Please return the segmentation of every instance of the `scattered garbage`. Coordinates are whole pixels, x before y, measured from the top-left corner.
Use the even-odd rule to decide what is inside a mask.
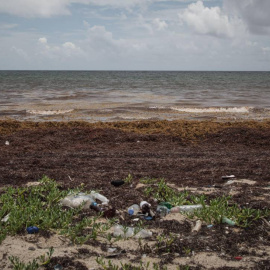
[[[27,232],[30,234],[34,234],[39,232],[39,228],[35,226],[29,226],[31,227],[27,227]]]
[[[160,202],[159,205],[167,207],[169,209],[171,209],[173,207],[172,204],[171,204],[168,202]]]
[[[230,219],[226,217],[222,217],[222,223],[225,223],[229,225],[234,226],[236,223]]]
[[[63,268],[63,266],[59,264],[58,264],[54,266],[54,270],[62,270]]]
[[[135,204],[131,205],[128,209],[128,214],[131,215],[137,215],[137,214],[140,210],[140,206],[138,204]]]
[[[228,180],[224,185],[230,185],[236,182],[232,180]]]
[[[3,218],[0,220],[3,222],[7,222],[10,216],[10,213],[8,214]]]
[[[195,233],[199,232],[201,228],[202,224],[202,221],[201,220],[197,220],[195,225],[192,229],[192,232]]]
[[[124,184],[126,182],[122,180],[114,180],[110,182],[112,183],[111,184],[116,187],[118,187]]]
[[[227,175],[220,177],[224,180],[233,179],[235,178],[235,175]]]
[[[208,227],[206,228],[211,228],[215,225],[210,224],[206,226]]]
[[[65,198],[60,201],[60,203],[64,206],[66,206],[72,208],[77,208],[81,206],[83,204],[85,204],[83,208],[84,209],[89,209],[91,204],[96,203],[92,196],[88,194],[82,193],[77,193],[79,194],[74,194],[66,196]]]
[[[118,249],[116,248],[108,248],[107,251],[108,253],[112,253],[116,251]]]
[[[104,196],[94,191],[92,191],[90,192],[90,196],[91,196],[96,200],[98,200],[102,202],[102,205],[105,205],[109,203],[109,200]]]
[[[114,233],[113,231],[113,236],[117,237],[120,236],[126,238],[132,237],[139,238],[147,238],[152,237],[152,232],[144,229],[141,229],[141,230],[137,228],[129,227],[124,228],[122,225],[116,225],[113,227]]]
[[[6,141],[5,144],[6,145],[8,146],[10,144],[9,141]]]
[[[196,210],[203,208],[204,207],[200,204],[196,205],[188,205],[176,206],[174,207],[170,210],[172,214],[173,213],[186,212],[191,213],[195,211]]]
[[[240,256],[235,257],[236,260],[242,260],[242,257]]]
[[[168,214],[169,214],[170,211],[166,206],[162,205],[158,205],[156,211],[159,217],[164,217]]]
[[[150,221],[148,220],[153,220],[153,217],[151,216],[144,216],[144,219]]]
[[[96,200],[97,200],[101,201],[103,205],[108,204],[109,200],[104,196],[92,190],[90,194],[83,193],[81,192],[77,194],[72,194],[67,196],[59,202],[64,206],[65,206],[73,208],[77,208],[84,204],[84,205],[83,209],[87,209],[91,208],[95,210],[97,210],[97,205]]]
[[[140,204],[140,208],[143,214],[147,216],[149,216],[147,215],[154,217],[152,216],[156,216],[155,215],[151,209],[151,204],[146,201],[141,201]]]
[[[96,202],[92,202],[90,205],[90,209],[92,209],[96,211],[97,212],[101,212],[102,210],[101,209]]]

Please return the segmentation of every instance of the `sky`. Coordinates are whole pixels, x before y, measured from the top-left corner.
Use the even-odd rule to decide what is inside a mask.
[[[270,0],[173,0],[169,1],[159,0],[0,0],[0,70],[195,70],[270,71]]]

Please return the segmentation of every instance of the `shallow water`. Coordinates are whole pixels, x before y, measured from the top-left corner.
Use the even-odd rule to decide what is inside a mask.
[[[11,118],[22,120],[33,120],[37,121],[48,120],[69,120],[106,121],[152,119],[215,119],[219,120],[228,119],[268,119],[270,115],[270,72],[188,72],[166,71],[0,71],[0,119]]]

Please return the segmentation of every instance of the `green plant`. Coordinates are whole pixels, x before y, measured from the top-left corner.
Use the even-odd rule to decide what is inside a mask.
[[[139,266],[136,266],[129,263],[124,263],[120,262],[121,267],[118,266],[112,263],[111,260],[110,260],[106,262],[103,257],[98,257],[97,256],[96,261],[104,270],[143,270],[150,270],[150,262],[142,263],[141,261]],[[158,265],[160,264],[154,263],[153,262],[151,270],[152,269],[157,270],[167,270],[167,267],[163,266]]]
[[[164,250],[166,252],[170,252],[173,247],[174,244],[176,240],[176,236],[171,233],[168,235],[166,235],[162,234],[157,236],[156,250]]]
[[[16,188],[8,187],[0,197],[0,220],[1,220],[9,215],[6,222],[0,221],[0,241],[3,241],[7,235],[13,235],[24,230],[29,226],[35,225],[42,230],[49,230],[58,231],[70,238],[73,243],[82,244],[91,239],[96,239],[99,234],[103,234],[114,222],[108,222],[108,224],[102,224],[97,222],[98,217],[90,218],[86,217],[82,218],[81,214],[83,206],[75,209],[67,208],[63,209],[59,201],[69,194],[75,194],[82,191],[83,185],[73,190],[60,190],[56,182],[55,181],[44,176],[40,181],[40,185],[25,188],[25,187]],[[86,228],[92,232],[90,233],[85,233]]]
[[[140,182],[147,184],[144,190],[145,196],[151,196],[159,201],[168,202],[173,205],[180,205],[201,204],[204,208],[196,210],[192,213],[183,213],[192,218],[196,217],[204,221],[209,224],[218,224],[222,223],[223,216],[229,218],[239,226],[243,227],[247,227],[251,225],[255,221],[261,218],[268,217],[270,213],[269,209],[262,210],[247,208],[241,208],[236,204],[230,204],[231,196],[224,196],[211,199],[208,199],[206,195],[193,195],[186,191],[179,192],[172,188],[167,185],[165,179],[141,179]],[[206,207],[206,201],[208,201],[208,205]]]
[[[128,184],[131,184],[133,180],[133,176],[131,174],[127,174],[129,175],[125,178],[124,177],[124,182]]]
[[[39,256],[38,259],[41,263],[41,265],[45,265],[49,264],[52,256],[54,252],[54,248],[53,247],[49,248],[49,251],[44,255]]]
[[[51,247],[47,253],[38,257],[27,263],[21,262],[19,258],[15,256],[10,256],[9,259],[12,264],[14,270],[35,270],[39,269],[40,266],[43,266],[49,264],[50,261],[54,251],[55,250]],[[37,262],[40,261],[40,263]]]

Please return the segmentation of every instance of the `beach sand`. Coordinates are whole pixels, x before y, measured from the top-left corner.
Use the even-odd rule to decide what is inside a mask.
[[[164,178],[170,186],[180,190],[187,190],[195,194],[207,194],[211,196],[231,195],[233,201],[241,207],[248,206],[257,209],[269,209],[270,161],[270,121],[259,122],[249,121],[219,123],[210,121],[145,121],[98,123],[74,122],[34,122],[0,121],[0,189],[9,186],[22,186],[40,179],[44,175],[56,180],[62,188],[73,188],[83,183],[87,190],[97,189],[110,200],[110,205],[118,210],[117,215],[127,226],[133,222],[124,214],[127,207],[144,199],[150,200],[154,209],[157,204],[153,199],[144,197],[143,186],[137,186],[141,177]],[[177,269],[176,265],[189,265],[191,269],[269,269],[270,250],[269,225],[266,221],[260,220],[251,228],[228,227],[224,223],[209,230],[204,222],[201,231],[196,235],[191,235],[191,228],[195,221],[178,214],[170,214],[164,220],[147,221],[150,230],[167,234],[174,232],[192,252],[185,254],[155,250],[150,246],[155,244],[156,238],[142,242],[144,249],[134,240],[116,242],[117,249],[125,251],[110,260],[119,265],[120,261],[138,264],[140,260],[155,262],[165,265],[170,269]],[[10,263],[7,256],[15,255],[27,262],[46,252],[50,246],[56,247],[52,264],[62,264],[65,269],[100,269],[95,260],[97,256],[107,255],[103,244],[91,243],[82,246],[70,245],[69,241],[55,234],[30,236],[26,234],[7,237],[0,246],[0,269],[9,269]],[[126,184],[117,188],[109,184],[113,180],[125,179],[129,173],[133,176],[132,186]],[[227,180],[221,178],[225,175],[235,175],[238,181],[226,185]],[[234,259],[240,256],[241,260]]]

